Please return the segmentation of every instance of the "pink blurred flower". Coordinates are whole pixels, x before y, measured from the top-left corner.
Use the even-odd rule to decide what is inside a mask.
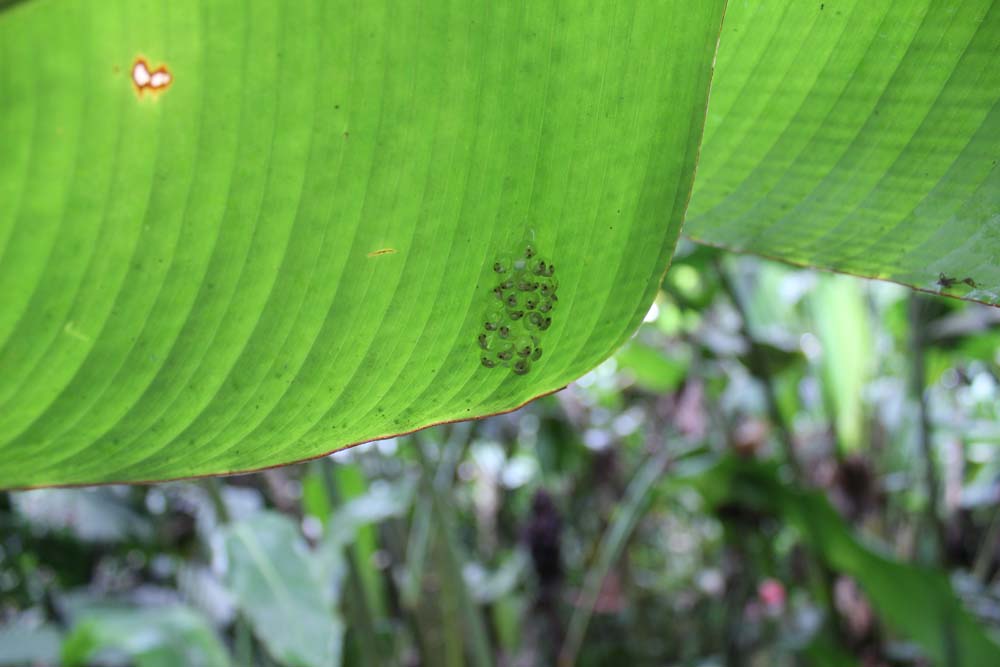
[[[769,578],[760,582],[758,586],[758,598],[763,604],[768,615],[776,615],[781,613],[784,609],[786,598],[786,592],[782,582]]]

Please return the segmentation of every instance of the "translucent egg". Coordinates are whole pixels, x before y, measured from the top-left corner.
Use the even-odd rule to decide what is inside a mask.
[[[497,359],[501,361],[509,361],[513,358],[515,351],[514,346],[508,343],[498,350],[496,354]]]
[[[530,337],[526,335],[523,335],[516,338],[513,343],[514,350],[517,355],[522,357],[526,357],[530,356],[533,350],[532,342]]]

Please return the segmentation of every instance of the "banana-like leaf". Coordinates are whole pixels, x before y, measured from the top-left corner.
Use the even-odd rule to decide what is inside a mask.
[[[918,288],[1000,305],[1000,4],[992,0],[755,0],[729,3],[719,50],[696,185],[684,231],[696,240],[812,266],[896,281]]]
[[[563,386],[609,356],[639,324],[672,254],[691,187],[724,2],[494,2],[305,0],[249,3],[242,0],[28,0],[4,3],[0,15],[0,487],[147,480],[248,470],[317,456],[353,443],[505,410]]]
[[[503,4],[473,2],[402,6],[383,0],[358,7],[334,0],[276,3],[44,0],[0,3],[0,349],[0,486],[154,479],[245,470],[306,458],[363,440],[514,408],[579,376],[613,351],[638,323],[669,260],[689,192],[723,2]],[[1000,8],[991,0],[834,0],[814,3],[764,0],[729,6],[687,232],[696,240],[1000,304],[1000,67]]]

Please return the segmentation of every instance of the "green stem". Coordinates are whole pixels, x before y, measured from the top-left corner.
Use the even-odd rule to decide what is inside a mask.
[[[923,461],[925,490],[927,497],[927,506],[926,519],[934,537],[935,545],[935,561],[943,564],[946,544],[945,531],[939,509],[939,483],[932,445],[932,430],[926,398],[925,369],[926,336],[923,319],[923,300],[915,293],[911,293],[909,300],[909,319],[911,339],[911,361],[910,376],[911,392],[918,406],[918,434],[920,451]]]
[[[344,548],[350,595],[347,606],[352,626],[356,630],[357,645],[364,664],[374,667],[379,667],[382,663],[374,617],[354,547],[349,545]],[[331,508],[339,508],[343,503],[333,472],[334,463],[330,458],[318,460],[313,464],[319,466],[324,486]],[[330,516],[333,521],[335,510]]]
[[[473,664],[479,667],[490,667],[493,663],[492,654],[485,623],[478,605],[465,584],[463,576],[463,566],[465,561],[457,535],[456,526],[457,521],[452,505],[442,495],[442,487],[438,485],[437,480],[446,481],[450,488],[451,476],[438,467],[435,481],[431,481],[433,468],[424,451],[422,440],[414,439],[413,450],[423,471],[422,482],[430,496],[433,508],[439,520],[438,524],[443,538],[443,553],[445,564],[444,574],[454,586],[468,626],[469,640]]]
[[[461,594],[456,585],[457,576],[449,569],[439,571],[440,580],[441,600],[440,608],[442,633],[442,655],[444,667],[464,667],[464,635],[461,622]],[[447,549],[443,540],[437,540],[434,547],[444,553]],[[449,557],[443,553],[442,561],[447,562]]]
[[[402,605],[412,610],[416,610],[418,606],[422,583],[423,574],[430,542],[432,519],[432,502],[426,498],[419,498],[416,502],[405,552],[405,564],[403,580],[400,587]]]
[[[989,584],[988,579],[989,569],[997,550],[997,545],[1000,544],[1000,507],[994,513],[991,521],[984,541],[981,546],[976,558],[973,572],[976,578],[984,584]]]
[[[203,486],[206,490],[216,513],[216,519],[219,524],[226,524],[231,521],[231,517],[224,500],[222,489],[222,485],[218,477],[205,478]]]
[[[236,665],[254,666],[253,637],[251,633],[249,624],[240,613],[236,620],[234,632],[235,634],[235,652]]]
[[[386,524],[385,543],[392,556],[393,562],[402,563],[403,570],[396,581],[390,576],[386,585],[395,587],[396,598],[399,602],[399,609],[404,623],[415,644],[415,648],[419,656],[417,662],[422,665],[432,664],[432,656],[435,655],[429,644],[429,639],[432,635],[433,619],[428,619],[419,608],[423,568],[425,554],[420,555],[418,565],[411,568],[411,560],[417,560],[411,553],[416,553],[416,548],[411,546],[398,521],[390,521]],[[422,510],[429,514],[430,508],[418,500],[413,512],[414,513],[410,530],[411,535],[415,531]]]

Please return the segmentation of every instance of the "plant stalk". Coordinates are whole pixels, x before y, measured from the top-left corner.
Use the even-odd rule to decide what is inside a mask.
[[[910,376],[911,392],[918,405],[918,441],[924,469],[924,482],[927,499],[926,520],[933,533],[935,544],[935,561],[940,564],[944,564],[946,540],[945,528],[939,511],[939,492],[940,486],[932,443],[932,430],[927,402],[925,381],[926,373],[925,365],[926,337],[923,319],[923,301],[915,292],[909,295],[908,311],[911,340],[911,359]]]
[[[430,496],[434,511],[439,520],[438,524],[443,540],[443,555],[445,562],[445,573],[454,585],[467,625],[472,662],[477,667],[491,667],[493,663],[492,653],[485,622],[477,602],[473,599],[464,579],[464,559],[456,531],[456,519],[452,505],[442,495],[442,488],[437,481],[446,482],[450,488],[451,476],[439,465],[436,475],[434,466],[429,462],[420,439],[413,439],[413,450],[423,473],[421,481]],[[469,434],[463,431],[465,438]],[[449,442],[453,447],[456,442]]]
[[[364,664],[374,667],[380,667],[383,663],[373,614],[359,566],[356,552],[353,545],[345,545],[344,552],[348,573],[348,585],[351,598],[347,606],[353,628],[356,630],[357,644]],[[327,458],[316,461],[321,470],[321,476],[330,505],[335,510],[331,514],[331,521],[336,511],[343,503],[333,472],[334,461]]]
[[[558,661],[559,667],[570,667],[576,663],[593,611],[607,575],[624,550],[638,521],[644,512],[650,492],[662,475],[671,459],[665,448],[644,461],[630,483],[620,504],[616,508],[612,520],[601,539],[596,560],[586,575],[582,592],[569,622],[566,638],[560,650]]]

